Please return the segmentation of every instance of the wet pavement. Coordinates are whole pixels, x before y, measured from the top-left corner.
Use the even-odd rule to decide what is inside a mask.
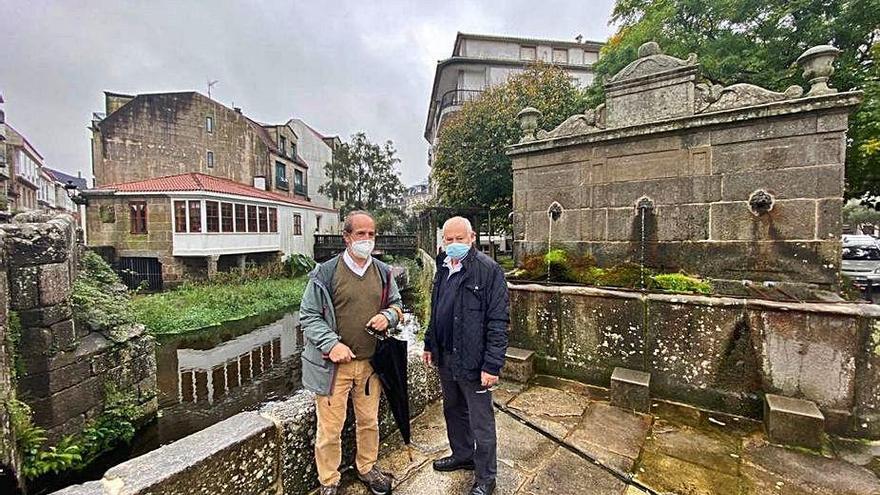
[[[641,495],[648,494],[715,495],[779,494],[784,495],[880,495],[880,442],[828,438],[821,452],[785,448],[768,443],[759,421],[702,411],[688,406],[654,400],[651,416],[632,412],[608,405],[607,390],[555,378],[538,376],[528,386],[503,382],[496,392],[499,468],[497,494],[544,495]],[[393,440],[384,445],[379,467],[395,476],[395,495],[449,495],[468,494],[472,481],[471,472],[439,473],[431,469],[431,461],[449,454],[441,405],[438,401],[413,422],[413,443],[410,449]],[[340,493],[347,495],[360,495],[369,493],[348,471]]]

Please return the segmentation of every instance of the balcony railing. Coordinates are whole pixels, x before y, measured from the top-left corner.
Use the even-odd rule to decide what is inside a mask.
[[[307,196],[308,194],[307,188],[305,184],[295,184],[294,187],[294,193],[297,194],[304,196]]]
[[[438,111],[438,115],[442,113],[444,109],[453,106],[459,106],[466,102],[477,99],[483,91],[481,90],[460,90],[452,90],[447,92],[442,95]]]

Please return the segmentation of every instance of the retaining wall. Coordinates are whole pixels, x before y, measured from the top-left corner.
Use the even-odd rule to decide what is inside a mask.
[[[538,371],[608,386],[614,366],[651,372],[651,394],[711,409],[760,418],[764,393],[773,393],[815,401],[826,416],[826,429],[836,434],[880,438],[880,309],[876,305],[852,303],[788,303],[764,300],[632,292],[585,287],[510,284],[511,302],[511,345],[536,350]]]
[[[102,480],[69,487],[54,495],[139,495],[252,494],[256,495],[281,494],[294,495],[307,493],[318,485],[314,457],[316,422],[314,395],[302,389],[287,400],[269,403],[259,412],[243,412],[201,431],[108,470]],[[410,346],[409,377],[411,413],[415,416],[423,412],[427,404],[440,396],[439,381],[435,372],[421,365],[422,345],[414,344]],[[383,398],[380,427],[384,439],[397,431]],[[353,460],[354,434],[351,412],[348,426],[344,434],[345,459],[348,464]]]

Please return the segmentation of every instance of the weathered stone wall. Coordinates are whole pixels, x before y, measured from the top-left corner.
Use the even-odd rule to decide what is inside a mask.
[[[313,450],[316,431],[314,395],[302,389],[287,400],[267,404],[259,413],[244,412],[178,441],[109,469],[101,480],[71,487],[54,493],[58,495],[107,495],[121,493],[132,495],[192,495],[209,493],[215,495],[252,494],[256,495],[281,494],[292,495],[306,494],[318,486]],[[424,367],[420,361],[422,346],[414,343],[410,348],[409,379],[411,413],[413,417],[421,414],[429,403],[439,397],[439,379],[435,372]],[[383,398],[381,409],[380,429],[382,437],[388,439],[396,430]],[[355,443],[351,413],[344,437],[346,465],[353,461],[352,450]]]
[[[12,340],[10,332],[8,309],[8,281],[6,271],[6,256],[0,248],[0,492],[7,493],[12,493],[23,484],[23,478],[21,474],[21,454],[18,449],[15,434],[13,430],[10,406],[11,401],[16,399],[14,384],[14,351],[9,344]],[[5,235],[0,230],[0,246],[4,245]]]
[[[537,131],[512,148],[516,254],[547,251],[548,241],[594,255],[601,266],[630,261],[667,271],[683,270],[718,280],[784,281],[836,289],[838,283],[844,167],[848,114],[860,100],[859,93],[812,92],[803,98],[799,86],[779,94],[745,83],[724,88],[696,84],[698,69],[695,56],[683,61],[644,47],[638,59],[608,82],[606,105],[571,118],[551,132]],[[564,211],[551,230],[547,210],[555,200]],[[642,198],[649,207],[641,210],[637,207]]]
[[[760,418],[763,393],[773,393],[815,401],[826,416],[827,430],[840,434],[880,438],[880,308],[867,304],[786,303],[763,300],[657,294],[578,287],[551,287],[532,285],[511,285],[511,345],[536,350],[539,371],[608,386],[614,366],[651,372],[651,394],[717,410]]]
[[[112,335],[104,335],[74,321],[71,303],[74,280],[77,274],[78,258],[82,247],[73,218],[65,214],[54,217],[35,212],[16,216],[11,224],[0,225],[0,233],[4,234],[7,269],[5,273],[9,282],[8,298],[10,310],[17,312],[21,322],[20,344],[15,350],[23,367],[17,385],[19,399],[24,400],[33,410],[35,424],[46,429],[50,442],[58,440],[61,436],[81,431],[85,424],[102,411],[108,389],[137,396],[148,415],[156,411],[154,341],[140,325],[112,330]]]
[[[269,147],[261,135],[264,130],[240,113],[194,92],[140,95],[111,113],[95,127],[93,134],[92,151],[96,186],[140,180],[189,172],[199,172],[228,178],[246,184],[251,184],[255,175],[271,176],[269,170]],[[207,167],[207,150],[214,152],[214,168]],[[206,130],[206,117],[213,117],[213,133]]]

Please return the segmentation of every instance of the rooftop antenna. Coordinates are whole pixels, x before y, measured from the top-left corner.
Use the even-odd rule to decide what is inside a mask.
[[[211,99],[211,91],[212,87],[218,83],[219,83],[219,80],[213,80],[208,79],[207,84],[207,94],[209,99]]]

